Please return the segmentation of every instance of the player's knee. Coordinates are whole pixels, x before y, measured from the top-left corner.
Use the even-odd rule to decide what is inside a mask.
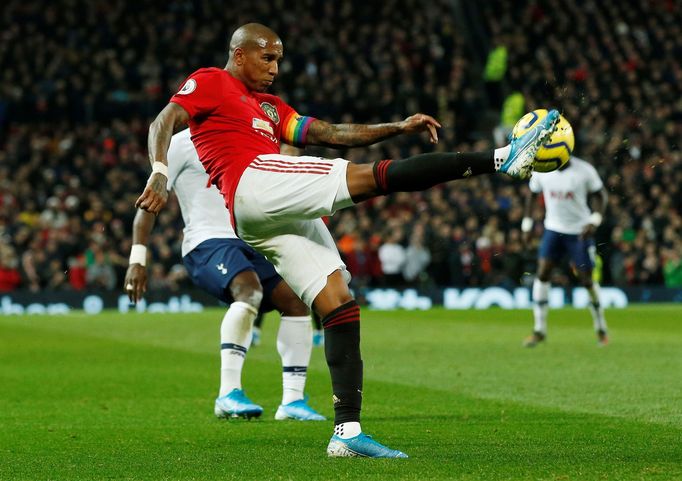
[[[240,274],[232,281],[229,288],[231,296],[234,301],[244,302],[252,306],[257,309],[259,309],[263,298],[263,289],[255,273],[250,272]]]

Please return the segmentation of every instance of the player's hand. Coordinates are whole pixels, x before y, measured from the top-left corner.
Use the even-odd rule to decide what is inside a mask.
[[[167,179],[163,174],[157,172],[157,173],[152,174],[143,193],[137,200],[135,204],[135,207],[157,215],[167,202],[168,192],[166,187]]]
[[[596,227],[595,226],[591,224],[587,224],[583,229],[580,235],[580,239],[585,239],[593,237],[596,231]]]
[[[124,289],[131,302],[135,304],[142,299],[145,292],[146,292],[147,280],[147,272],[145,266],[138,264],[131,264],[127,270],[124,282]]]
[[[429,131],[430,142],[434,144],[438,143],[438,139],[437,128],[441,128],[441,124],[429,115],[419,113],[409,117],[402,121],[403,125],[403,133],[419,133],[425,131]]]

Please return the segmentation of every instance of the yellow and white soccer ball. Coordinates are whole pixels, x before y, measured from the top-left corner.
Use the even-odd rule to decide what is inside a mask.
[[[575,141],[573,130],[569,122],[561,115],[555,131],[552,135],[546,145],[540,148],[536,156],[536,162],[533,169],[538,172],[548,172],[556,170],[565,164],[568,160],[573,150]],[[538,109],[524,115],[516,124],[512,131],[512,137],[516,138],[522,135],[536,124],[547,115],[548,110],[544,109]]]

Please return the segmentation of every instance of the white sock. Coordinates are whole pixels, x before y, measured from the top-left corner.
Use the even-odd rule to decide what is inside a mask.
[[[334,434],[338,436],[343,439],[348,439],[354,437],[358,435],[362,432],[360,422],[347,422],[345,423],[337,424],[334,428]]]
[[[595,331],[600,331],[607,332],[607,327],[603,309],[600,303],[600,286],[598,282],[593,282],[592,287],[587,289],[590,297],[591,303],[589,309],[592,316]]]
[[[304,391],[309,363],[312,349],[312,328],[310,316],[282,316],[277,339],[277,349],[281,357],[283,370],[282,376],[283,382],[283,391],[282,404],[284,405],[304,398]]]
[[[546,335],[547,327],[547,319],[549,307],[548,306],[548,298],[550,283],[541,281],[536,277],[533,283],[532,294],[534,304],[533,308],[534,316],[534,332],[538,332]]]
[[[495,149],[494,154],[494,165],[495,171],[499,171],[500,168],[508,158],[511,148],[510,143],[504,147]]]
[[[223,396],[235,389],[241,389],[241,373],[247,350],[251,340],[251,330],[253,322],[257,314],[257,309],[249,304],[237,301],[231,304],[223,319],[220,330],[221,350],[221,371],[219,397]]]

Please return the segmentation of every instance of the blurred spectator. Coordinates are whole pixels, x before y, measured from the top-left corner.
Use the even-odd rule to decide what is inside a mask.
[[[18,288],[21,283],[21,275],[18,268],[18,260],[12,247],[4,244],[0,243],[0,292],[10,292]]]
[[[406,251],[401,243],[403,236],[402,232],[393,230],[387,235],[384,243],[379,247],[378,254],[380,261],[385,285],[389,287],[401,287],[405,284],[402,272],[406,262]]]
[[[484,78],[491,106],[496,109],[499,108],[502,98],[502,81],[506,73],[508,53],[507,48],[503,39],[498,37],[493,39],[493,47],[490,51],[485,65],[483,78]]]
[[[408,245],[405,251],[405,262],[402,269],[402,273],[405,281],[409,284],[414,284],[418,283],[425,284],[429,278],[426,273],[426,269],[430,263],[431,257],[429,251],[424,245],[424,225],[418,224],[413,231]]]
[[[682,248],[682,244],[678,244],[675,248],[669,250],[663,269],[664,270],[665,284],[668,287],[682,287],[682,260],[681,256]]]
[[[85,288],[87,284],[87,273],[85,257],[83,254],[68,258],[68,276],[69,284],[72,289],[77,291]]]
[[[88,263],[86,271],[86,280],[88,288],[97,289],[104,289],[111,290],[117,287],[117,278],[113,267],[104,251],[97,247],[88,253]]]

